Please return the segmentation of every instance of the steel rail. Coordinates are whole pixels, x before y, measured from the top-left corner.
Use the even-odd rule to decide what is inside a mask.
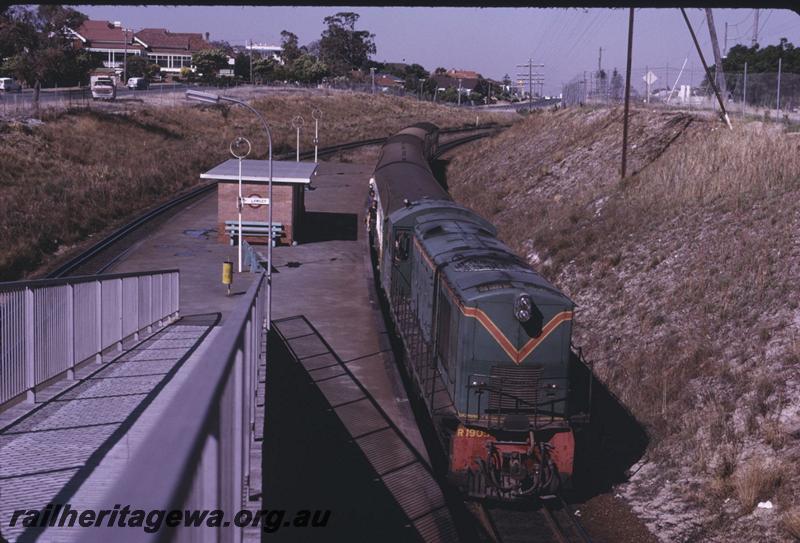
[[[472,510],[476,520],[488,537],[493,543],[514,543],[518,541],[549,543],[555,541],[559,543],[591,543],[591,539],[574,516],[571,510],[560,495],[556,495],[554,499],[542,500],[538,509],[530,510],[527,523],[524,516],[520,517],[520,511],[513,509],[501,508],[489,509],[484,502],[473,502]],[[525,536],[522,532],[520,523],[524,525]]]
[[[555,538],[561,543],[592,543],[588,535],[575,517],[562,496],[558,495],[554,500],[548,500],[541,507],[540,512],[551,529]]]

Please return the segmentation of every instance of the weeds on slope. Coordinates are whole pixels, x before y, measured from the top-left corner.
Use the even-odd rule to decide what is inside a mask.
[[[267,141],[262,127],[251,113],[237,106],[183,106],[171,107],[139,107],[128,112],[112,113],[96,110],[79,110],[45,114],[44,125],[32,128],[19,122],[0,125],[0,260],[0,280],[18,279],[41,265],[50,254],[71,249],[78,242],[121,223],[145,209],[198,182],[200,173],[229,158],[228,143],[239,134],[253,141],[253,158],[267,157]],[[312,109],[321,108],[320,145],[325,146],[353,140],[386,136],[414,122],[431,121],[446,127],[475,124],[474,113],[404,98],[339,93],[332,95],[286,95],[257,99],[253,104],[270,122],[275,154],[295,149],[295,133],[290,120],[300,114],[307,120],[301,136],[301,150],[313,147]],[[493,117],[481,114],[481,122],[489,122]]]

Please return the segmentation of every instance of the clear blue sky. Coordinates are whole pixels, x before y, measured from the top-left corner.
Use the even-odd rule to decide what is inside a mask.
[[[289,30],[298,35],[301,45],[318,39],[324,27],[323,18],[339,11],[355,11],[361,15],[358,27],[375,33],[376,60],[416,62],[431,70],[437,67],[471,69],[498,80],[507,73],[514,77],[517,64],[522,64],[531,56],[546,67],[537,69],[545,74],[545,93],[558,94],[562,84],[586,70],[597,69],[599,48],[603,47],[602,66],[608,70],[616,67],[624,74],[628,9],[614,9],[375,7],[163,6],[75,6],[93,19],[119,20],[127,28],[161,27],[182,32],[209,32],[212,40],[225,40],[233,44],[243,44],[248,40],[279,43],[281,29]],[[683,82],[700,81],[702,68],[679,9],[640,8],[636,10],[633,63],[635,76],[648,66],[664,81],[667,73],[672,81],[688,56]],[[789,10],[762,10],[759,16],[759,42],[762,46],[775,44],[783,37],[800,47],[800,16]],[[714,13],[720,46],[724,48],[725,26],[728,22],[728,47],[739,43],[750,44],[753,30],[754,9],[718,9]],[[688,13],[709,62],[713,62],[708,30],[703,9],[688,9]]]

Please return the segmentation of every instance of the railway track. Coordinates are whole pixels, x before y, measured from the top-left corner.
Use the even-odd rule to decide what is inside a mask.
[[[46,275],[47,278],[57,278],[75,274],[75,272],[98,274],[106,270],[125,254],[125,250],[103,260],[101,264],[93,265],[91,273],[85,270],[94,259],[99,259],[107,250],[145,225],[173,210],[211,192],[216,187],[216,183],[210,183],[198,187],[170,199],[139,216],[115,230],[84,251],[64,262]],[[441,129],[440,134],[455,134],[479,131],[483,132],[448,142],[442,145],[443,151],[436,156],[457,146],[487,136],[509,126],[491,123],[474,127]],[[382,144],[387,138],[383,137],[348,142],[318,149],[318,157],[328,156],[343,151],[369,146]],[[310,158],[314,156],[314,150],[300,153],[301,158]],[[274,157],[279,160],[295,157],[293,152]]]
[[[560,495],[549,499],[541,500],[539,508],[534,509],[509,506],[487,507],[482,504],[473,504],[469,508],[486,531],[489,540],[495,543],[591,543],[591,540],[580,524],[569,506]]]

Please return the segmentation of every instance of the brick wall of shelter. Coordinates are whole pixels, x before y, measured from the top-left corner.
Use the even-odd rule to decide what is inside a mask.
[[[273,222],[283,224],[285,235],[280,242],[286,244],[291,244],[295,238],[295,229],[299,205],[297,201],[298,192],[303,190],[303,186],[273,183]],[[238,194],[238,182],[222,182],[218,183],[218,240],[227,243],[229,238],[225,231],[225,221],[238,219],[236,202]],[[264,205],[254,208],[245,204],[242,217],[243,221],[267,221],[268,213],[268,206]],[[248,197],[268,197],[268,185],[260,183],[243,183],[243,196]],[[256,243],[265,243],[265,238],[249,238],[245,236],[246,241]]]

